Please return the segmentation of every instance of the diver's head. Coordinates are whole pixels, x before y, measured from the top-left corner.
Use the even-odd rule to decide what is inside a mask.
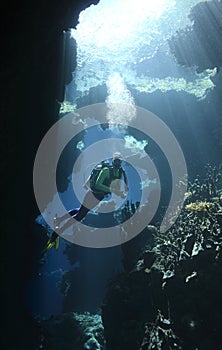
[[[116,151],[113,155],[112,162],[113,166],[117,168],[120,168],[121,166],[122,160],[121,153],[117,152]]]

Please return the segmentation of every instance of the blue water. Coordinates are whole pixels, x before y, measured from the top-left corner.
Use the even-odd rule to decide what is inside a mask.
[[[25,301],[28,308],[36,317],[44,318],[48,318],[53,315],[57,315],[62,313],[62,305],[64,297],[59,291],[56,284],[60,281],[62,273],[68,270],[73,270],[80,267],[80,262],[78,261],[72,265],[69,262],[67,258],[63,253],[66,244],[64,240],[60,239],[60,243],[59,248],[57,251],[53,248],[48,251],[45,256],[46,260],[42,267],[38,272],[38,275],[31,280],[29,282],[28,286],[26,290]]]
[[[144,36],[140,33],[132,37],[133,44],[130,50],[124,50],[124,43],[128,49],[128,42],[120,42],[120,47],[110,54],[111,44],[105,48],[92,42],[91,36],[99,33],[93,33],[95,18],[105,23],[104,17],[97,12],[95,16],[84,14],[89,18],[81,23],[85,28],[82,36],[77,36],[83,57],[78,57],[79,63],[72,82],[66,89],[66,100],[80,107],[90,104],[103,102],[108,98],[115,102],[116,94],[121,102],[129,103],[129,97],[136,105],[147,109],[154,113],[166,123],[176,137],[184,153],[190,178],[195,177],[197,173],[204,172],[204,164],[211,162],[221,162],[221,152],[218,152],[218,144],[221,139],[221,129],[214,124],[219,125],[221,97],[220,86],[218,82],[221,78],[221,72],[217,75],[206,71],[203,76],[197,75],[194,67],[184,67],[179,65],[169,48],[166,40],[171,34],[176,33],[179,26],[189,25],[190,21],[186,15],[189,10],[188,2],[184,2],[184,11],[181,11],[180,2],[175,2],[178,9],[165,14],[160,22],[153,24],[150,18],[138,26],[143,28]],[[31,280],[26,292],[26,300],[28,308],[36,315],[46,318],[62,312],[64,297],[58,290],[57,285],[64,271],[79,269],[84,265],[83,272],[87,271],[87,275],[81,274],[82,284],[86,285],[86,293],[91,293],[93,278],[92,271],[105,274],[101,266],[106,261],[104,257],[92,259],[92,251],[87,250],[81,251],[81,259],[77,258],[72,266],[63,253],[65,242],[61,240],[58,252],[52,249],[46,253],[46,260],[36,277]],[[107,128],[103,129],[99,127],[89,128],[64,148],[58,168],[59,173],[57,178],[60,189],[60,197],[67,210],[81,206],[74,193],[71,181],[74,163],[81,151],[77,147],[79,140],[83,141],[84,149],[100,140],[112,138],[125,138],[121,134]],[[162,184],[162,191],[165,196],[171,192],[171,179],[164,155],[150,142],[147,148],[147,153],[157,166]],[[126,162],[125,168],[129,181],[129,193],[127,199],[135,202],[140,200],[141,188],[135,172]],[[119,264],[110,256],[109,261],[111,268]],[[114,74],[119,75],[119,79],[115,79],[112,87],[109,83]],[[210,83],[211,79],[217,81],[217,87],[213,89]],[[138,135],[138,141],[143,139],[142,135]],[[100,276],[105,280],[110,276]],[[99,1],[101,6],[106,1]],[[110,60],[114,53],[115,60]],[[182,89],[183,81],[187,82]],[[194,88],[189,89],[191,82]],[[75,287],[79,292],[78,283]],[[91,220],[98,220],[95,216]],[[105,35],[110,34],[104,30]],[[124,55],[125,65],[122,61]],[[92,33],[87,32],[92,28]],[[122,34],[119,30],[118,37]],[[205,52],[206,58],[209,53]]]

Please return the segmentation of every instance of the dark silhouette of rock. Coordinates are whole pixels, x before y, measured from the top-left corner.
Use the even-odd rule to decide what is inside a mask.
[[[34,220],[39,213],[34,196],[32,182],[32,172],[35,155],[42,138],[58,117],[59,104],[57,100],[61,98],[65,83],[70,80],[70,71],[75,67],[71,66],[69,72],[60,82],[62,69],[61,54],[63,32],[77,24],[79,12],[91,4],[99,1],[78,1],[74,0],[54,1],[24,1],[19,2],[11,1],[2,5],[1,12],[1,49],[2,85],[1,96],[2,103],[1,114],[1,183],[2,197],[1,221],[4,231],[1,236],[2,258],[1,278],[2,282],[1,294],[2,307],[1,311],[2,321],[2,349],[36,349],[37,329],[31,313],[24,304],[24,293],[28,280],[31,275],[36,252],[36,237],[33,227]]]
[[[169,41],[170,49],[175,56],[179,64],[186,66],[192,66],[197,67],[197,72],[200,73],[207,69],[211,69],[216,67],[218,74],[222,65],[222,49],[221,45],[222,35],[222,3],[218,0],[201,2],[192,8],[189,18],[194,22],[191,26],[177,32]]]

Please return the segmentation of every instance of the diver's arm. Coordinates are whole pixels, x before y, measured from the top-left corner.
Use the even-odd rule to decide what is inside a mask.
[[[110,192],[110,187],[105,185],[104,186],[104,182],[108,177],[109,179],[109,169],[106,167],[102,169],[99,174],[95,184],[95,189],[103,192],[108,193]]]

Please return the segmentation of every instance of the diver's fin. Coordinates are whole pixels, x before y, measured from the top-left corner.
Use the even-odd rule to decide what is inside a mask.
[[[48,250],[52,248],[55,243],[50,241],[51,240],[49,240],[44,248],[41,253],[41,255],[44,255]]]
[[[42,256],[44,254],[50,249],[54,246],[55,250],[58,250],[59,246],[59,237],[54,231],[51,237],[47,242],[45,247],[42,252]]]
[[[55,241],[55,250],[58,250],[59,246],[59,236],[58,236]]]

